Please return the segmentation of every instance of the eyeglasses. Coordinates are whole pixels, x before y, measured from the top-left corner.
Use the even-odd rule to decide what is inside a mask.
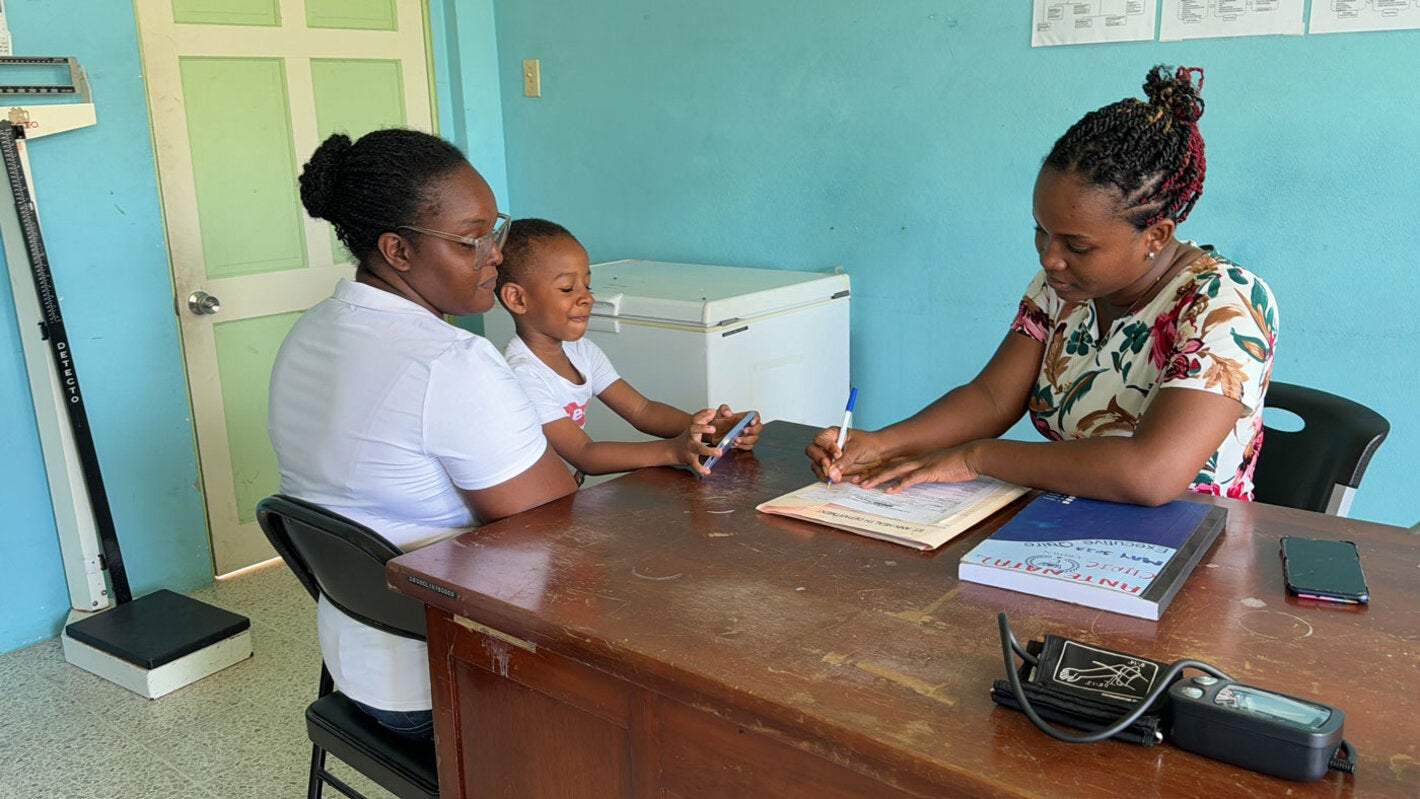
[[[395,229],[409,230],[460,244],[475,251],[475,257],[480,266],[486,264],[495,247],[501,250],[507,238],[511,218],[508,214],[498,213],[496,219],[495,227],[489,234],[475,238],[464,237],[445,232],[412,225],[402,225]]]

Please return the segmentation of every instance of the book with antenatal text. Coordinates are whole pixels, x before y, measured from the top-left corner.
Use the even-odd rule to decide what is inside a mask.
[[[1047,492],[1035,498],[1012,519],[962,557],[959,566],[960,579],[1157,621],[1222,531],[1228,513],[1225,508],[1179,500],[1155,508],[1087,499]]]

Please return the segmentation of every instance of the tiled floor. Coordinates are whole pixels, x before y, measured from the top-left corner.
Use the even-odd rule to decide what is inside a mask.
[[[320,665],[315,626],[315,605],[284,565],[278,563],[192,594],[198,599],[248,616],[252,622],[254,657],[153,701],[146,699],[66,663],[56,639],[0,656],[0,799],[143,799],[150,797],[297,799],[305,796],[310,746],[305,734],[303,711],[316,694]],[[330,769],[373,798],[389,795],[331,757]],[[341,796],[327,787],[325,796]]]

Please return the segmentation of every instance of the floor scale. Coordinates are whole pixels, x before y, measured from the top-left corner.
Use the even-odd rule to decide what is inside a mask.
[[[61,641],[67,661],[152,700],[253,655],[249,619],[165,589],[137,598],[132,596],[64,323],[40,228],[26,146],[28,140],[97,124],[85,71],[74,58],[0,57],[0,73],[68,75],[66,80],[0,86],[0,97],[25,96],[45,97],[33,105],[8,108],[0,122],[0,159],[6,176],[0,182],[0,237],[3,243],[72,607]]]

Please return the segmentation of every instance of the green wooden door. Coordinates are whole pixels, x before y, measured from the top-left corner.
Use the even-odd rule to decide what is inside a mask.
[[[278,489],[278,468],[266,434],[267,385],[276,348],[301,312],[328,296],[337,279],[353,275],[353,266],[326,223],[309,219],[300,205],[297,180],[301,165],[329,133],[346,132],[353,138],[378,127],[401,126],[432,130],[425,8],[420,0],[138,0],[136,4],[183,346],[216,574],[225,574],[275,556],[255,523],[255,503]],[[202,313],[188,301],[200,293],[216,299],[216,313]]]

